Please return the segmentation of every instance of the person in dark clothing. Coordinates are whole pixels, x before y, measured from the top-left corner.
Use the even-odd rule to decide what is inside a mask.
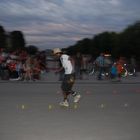
[[[101,53],[100,56],[97,57],[95,61],[96,64],[99,70],[98,79],[99,80],[103,79],[102,78],[102,74],[104,70],[104,53]]]
[[[81,66],[82,68],[82,56],[80,52],[78,52],[75,57],[75,70],[76,78],[78,79],[82,79]]]

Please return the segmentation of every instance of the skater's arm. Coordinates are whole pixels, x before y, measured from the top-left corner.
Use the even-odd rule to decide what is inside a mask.
[[[59,68],[54,72],[57,73],[61,72],[61,71],[65,68],[61,67]]]

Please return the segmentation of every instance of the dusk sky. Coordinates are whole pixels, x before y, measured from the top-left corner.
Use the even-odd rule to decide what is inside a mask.
[[[126,28],[127,26],[135,23],[135,22],[140,20],[140,0],[0,0],[0,25],[4,27],[4,29],[8,32],[19,30],[23,32],[27,45],[34,45],[41,49],[41,50],[46,49],[51,49],[56,47],[65,48],[69,46],[73,45],[79,40],[86,38],[92,38],[96,34],[106,31],[112,31],[119,32]]]

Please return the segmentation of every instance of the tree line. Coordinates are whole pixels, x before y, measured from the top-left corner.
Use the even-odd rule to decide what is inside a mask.
[[[90,54],[95,57],[97,57],[101,52],[108,53],[112,55],[112,57],[116,58],[122,56],[127,57],[125,58],[130,58],[132,55],[136,57],[136,58],[140,63],[140,20],[132,25],[129,26],[121,32],[118,33],[114,32],[107,32],[109,31],[103,32],[94,36],[90,40],[89,38],[85,38],[76,42],[77,43],[73,45],[63,49],[65,50],[70,54],[75,54],[78,52],[80,52],[84,54]],[[23,33],[20,31],[18,31],[6,32],[3,26],[0,26],[0,48],[4,48],[7,51],[22,50],[26,50],[30,53],[33,54],[37,52],[38,50],[38,48],[36,46],[32,45],[26,46],[26,41],[25,41]]]
[[[22,31],[18,31],[6,32],[6,31],[3,26],[0,25],[0,49],[4,49],[5,52],[12,52],[18,50],[25,50],[29,53],[31,54],[35,54],[38,50],[38,48],[36,46],[32,45],[26,46],[26,41],[24,37],[24,33],[23,35]]]
[[[71,54],[78,52],[80,52],[84,54],[90,54],[96,57],[102,52],[111,54],[114,58],[124,57],[129,58],[133,55],[134,56],[140,61],[140,20],[132,25],[129,26],[121,32],[118,33],[114,32],[110,32],[106,31],[96,35],[91,39],[87,38],[85,38],[77,42],[76,43],[76,44],[67,48],[66,50]]]

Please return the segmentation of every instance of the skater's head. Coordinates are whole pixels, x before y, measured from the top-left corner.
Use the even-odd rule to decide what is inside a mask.
[[[55,56],[59,56],[58,57],[62,55],[62,53],[61,49],[57,48],[55,48],[53,49],[53,53]]]

